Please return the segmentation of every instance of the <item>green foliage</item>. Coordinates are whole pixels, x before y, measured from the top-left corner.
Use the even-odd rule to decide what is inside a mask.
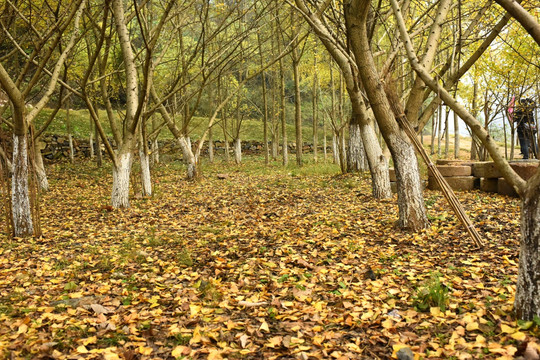
[[[445,311],[449,302],[449,290],[447,286],[442,283],[440,279],[441,275],[438,273],[434,273],[428,280],[424,282],[417,292],[413,299],[414,299],[413,305],[420,311],[428,311],[432,307],[439,307],[441,311]]]

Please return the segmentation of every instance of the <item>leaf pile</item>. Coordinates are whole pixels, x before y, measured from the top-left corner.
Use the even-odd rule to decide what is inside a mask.
[[[396,200],[377,202],[370,195],[369,180],[353,176],[328,176],[254,175],[240,167],[221,180],[210,171],[201,183],[185,182],[177,170],[165,167],[157,171],[154,198],[133,198],[131,209],[120,211],[108,207],[110,175],[82,165],[57,167],[50,177],[53,190],[42,198],[42,218],[43,238],[30,240],[0,238],[0,350],[0,356],[15,358],[114,359],[370,359],[395,357],[397,351],[407,345],[418,358],[507,359],[537,348],[538,323],[516,323],[511,313],[517,272],[519,228],[519,203],[516,199],[476,192],[458,194],[466,210],[489,245],[479,251],[472,248],[466,234],[448,210],[441,193],[426,191],[425,198],[433,226],[420,233],[404,233],[393,227],[397,217]]]

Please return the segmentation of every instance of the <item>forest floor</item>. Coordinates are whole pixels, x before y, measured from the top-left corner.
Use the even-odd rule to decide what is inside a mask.
[[[41,197],[42,238],[12,240],[0,233],[0,357],[12,359],[332,359],[384,359],[396,356],[396,351],[407,345],[417,358],[473,359],[512,359],[526,348],[538,348],[539,322],[517,323],[512,313],[517,271],[520,208],[518,199],[473,191],[457,194],[487,245],[476,250],[439,192],[424,192],[432,227],[417,233],[404,232],[393,227],[397,217],[396,199],[377,201],[370,195],[369,177],[324,173],[253,170],[249,165],[207,168],[201,182],[186,182],[181,165],[164,165],[154,171],[155,195],[151,198],[133,197],[130,210],[114,210],[108,207],[111,177],[107,169],[96,170],[91,164],[73,165],[64,164],[51,166],[51,191]],[[217,173],[226,173],[228,178],[218,180]]]

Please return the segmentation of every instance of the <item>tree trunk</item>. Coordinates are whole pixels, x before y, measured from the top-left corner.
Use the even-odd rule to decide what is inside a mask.
[[[283,65],[283,59],[279,59],[280,79],[280,117],[281,121],[282,141],[282,163],[285,168],[288,164],[288,145],[286,125],[285,100],[285,77]]]
[[[212,163],[214,162],[214,148],[213,133],[212,128],[209,129],[208,138],[208,146],[209,158],[209,162]]]
[[[129,199],[130,175],[131,171],[132,159],[131,147],[127,147],[127,149],[122,149],[118,152],[117,157],[118,165],[113,167],[113,181],[111,199],[112,206],[115,208],[127,208],[130,206]]]
[[[365,153],[363,144],[362,139],[361,131],[359,122],[355,121],[355,117],[353,117],[349,124],[349,144],[347,156],[347,172],[362,172],[366,171]]]
[[[423,197],[418,164],[413,146],[408,141],[402,133],[395,119],[381,82],[371,53],[366,26],[370,2],[354,0],[349,4],[344,5],[347,27],[347,34],[356,58],[360,75],[374,114],[387,145],[392,155],[396,172],[398,195],[399,218],[398,227],[416,231],[427,227],[429,223],[426,214]]]
[[[70,162],[74,164],[74,149],[72,133],[72,129],[70,115],[70,103],[72,102],[68,102],[68,107],[66,111],[66,124],[68,135],[69,151],[70,149],[69,154]]]
[[[151,172],[150,171],[150,157],[147,150],[143,144],[139,144],[139,152],[141,171],[142,195],[145,196],[151,196],[152,194]]]
[[[34,141],[34,157],[35,169],[38,182],[40,190],[45,191],[45,192],[49,191],[49,185],[44,165],[41,150],[43,143],[39,142],[39,138]]]
[[[12,212],[14,231],[14,236],[19,237],[25,237],[33,235],[33,226],[30,201],[29,196],[28,167],[27,140],[27,134],[21,135],[14,135],[13,142],[13,159],[12,164],[13,168],[12,179]]]
[[[459,123],[459,118],[458,116],[454,111],[454,157],[455,159],[459,159],[460,145]]]
[[[327,138],[326,123],[324,115],[323,118],[323,125],[322,123],[323,129],[323,152],[324,160],[326,163],[328,155],[327,152]]]
[[[519,267],[515,301],[516,314],[519,319],[526,320],[532,320],[536,316],[540,316],[540,223],[538,219],[540,219],[540,184],[530,183],[522,201],[521,222],[521,241],[519,259]]]
[[[154,165],[159,164],[160,160],[159,153],[159,143],[157,137],[152,141],[151,148],[151,155],[152,165]]]
[[[340,160],[338,148],[338,141],[337,136],[335,132],[333,132],[332,143],[333,162],[336,164],[340,164]]]
[[[295,120],[296,154],[296,161],[297,165],[301,167],[303,165],[303,161],[302,157],[303,153],[302,121],[301,106],[300,75],[299,68],[299,60],[293,60],[293,75],[294,79],[295,101]],[[293,49],[293,53],[297,50],[295,49],[297,48]]]
[[[346,173],[347,171],[347,153],[345,135],[345,130],[346,129],[342,128],[339,135],[338,139],[339,143],[340,162],[340,166],[342,173]]]
[[[242,160],[242,152],[241,141],[240,137],[237,137],[234,141],[234,145],[235,163],[237,164],[241,164]]]
[[[197,179],[198,175],[199,175],[197,165],[197,160],[190,145],[185,137],[181,137],[177,140],[180,146],[183,153],[183,157],[187,167],[187,176],[188,180],[193,180]]]
[[[101,140],[100,135],[99,135],[97,126],[95,126],[95,137],[96,157],[96,163],[99,168],[101,168],[103,163],[103,157],[101,149]]]
[[[89,142],[90,157],[92,160],[95,156],[94,147],[94,124],[92,119],[90,119],[90,123]]]
[[[436,111],[433,115],[431,121],[432,121],[431,132],[431,145],[430,154],[433,155],[435,154],[435,138],[437,135],[437,123],[438,111]]]
[[[315,164],[318,160],[318,87],[317,64],[317,57],[315,54],[314,59],[314,73],[313,77],[312,98],[312,110],[313,120],[312,118],[313,138],[312,142],[313,144],[313,156]]]
[[[450,142],[449,129],[449,118],[450,110],[447,106],[445,120],[445,158],[448,159],[449,157],[449,146]]]

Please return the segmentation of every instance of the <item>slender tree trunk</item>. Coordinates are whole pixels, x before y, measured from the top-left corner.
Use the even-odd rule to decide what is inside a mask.
[[[66,116],[66,125],[68,134],[68,138],[69,148],[70,149],[69,154],[70,162],[74,164],[74,149],[72,131],[72,127],[70,115],[70,103],[69,101],[67,105]]]
[[[458,115],[454,112],[454,157],[455,159],[459,159],[460,145],[460,139],[459,130],[460,132],[459,125],[459,119]]]
[[[338,139],[338,143],[340,158],[340,166],[342,173],[346,173],[347,171],[347,153],[345,135],[345,130],[346,129],[342,128],[339,134]]]
[[[130,204],[129,199],[130,175],[131,171],[132,159],[131,146],[125,146],[117,152],[117,157],[118,165],[113,167],[113,181],[111,199],[112,206],[115,208],[129,208]]]
[[[198,168],[198,163],[194,153],[186,138],[184,137],[179,137],[177,140],[183,153],[183,157],[186,163],[187,169],[187,180],[193,180],[197,179],[199,175]]]
[[[94,123],[92,119],[90,119],[90,125],[89,140],[89,144],[90,158],[93,159],[94,159],[95,155],[94,148]]]
[[[437,135],[437,123],[438,111],[434,113],[431,120],[432,121],[431,132],[431,149],[430,154],[433,155],[435,154],[435,139]]]
[[[144,130],[145,124],[141,124],[139,147],[139,153],[141,172],[142,196],[152,196],[152,187],[150,167],[150,159],[149,152],[147,144],[148,143],[145,128]]]
[[[323,121],[322,125],[323,127],[323,150],[324,160],[326,163],[328,155],[327,152],[327,130],[326,123],[324,115],[322,119]]]
[[[312,97],[312,110],[313,120],[312,124],[313,132],[313,141],[312,139],[313,147],[313,156],[315,164],[318,160],[318,87],[317,64],[317,57],[315,54],[314,59],[314,72],[313,76]]]
[[[302,125],[301,102],[300,80],[299,63],[298,54],[293,59],[293,75],[294,79],[295,101],[295,124],[296,146],[296,161],[297,165],[301,167],[303,164],[303,148]],[[298,50],[295,48],[292,53],[294,53]]]
[[[265,164],[268,165],[269,163],[269,152],[268,129],[268,101],[267,96],[266,75],[264,71],[261,73],[262,79],[262,85],[263,107],[263,136],[265,159]],[[263,68],[264,63],[262,47],[259,33],[257,33],[257,38],[259,47],[260,59],[260,64]]]
[[[338,139],[336,134],[334,130],[332,140],[332,144],[333,162],[336,164],[340,164],[340,160],[338,148]]]
[[[45,192],[49,191],[49,185],[45,168],[42,155],[41,150],[44,144],[40,140],[40,138],[34,140],[34,161],[36,174],[40,190]]]
[[[449,120],[450,110],[447,106],[445,120],[445,158],[448,159],[449,157],[449,147],[450,143],[449,126]]]
[[[283,60],[281,59],[279,60],[280,78],[280,117],[281,121],[282,141],[282,152],[283,166],[286,167],[289,161],[288,154],[288,145],[286,123],[286,119],[285,96],[285,76],[283,64]]]
[[[441,143],[442,137],[441,133],[442,131],[442,116],[443,110],[442,103],[439,107],[438,122],[438,130],[437,135],[438,133],[437,142],[437,153],[439,158],[441,157],[442,151]]]
[[[212,126],[209,130],[208,137],[208,145],[209,159],[210,163],[213,163],[214,161],[214,148],[213,133],[212,128],[213,130]]]
[[[241,164],[242,160],[242,153],[241,138],[238,136],[234,141],[234,145],[235,163],[237,164]]]
[[[140,145],[139,152],[141,171],[142,193],[143,196],[151,196],[152,194],[151,174],[150,169],[150,157],[147,152],[144,151],[144,147]]]
[[[152,166],[159,164],[160,160],[159,153],[159,141],[158,143],[159,131],[154,137],[151,144],[151,160]],[[152,130],[153,132],[157,131],[158,124],[157,123],[155,116],[153,116],[152,119]]]
[[[101,140],[100,135],[99,135],[97,126],[96,125],[94,129],[95,133],[95,137],[96,157],[96,163],[99,169],[100,168],[101,168],[103,164],[103,157],[101,149]]]
[[[473,95],[472,110],[472,114],[474,118],[477,118],[478,112],[477,102],[478,90],[478,84],[475,80],[473,87]],[[476,137],[472,131],[471,132],[471,160],[476,160],[478,157],[478,149],[476,145]],[[511,157],[512,159],[512,155],[511,153]]]
[[[11,204],[12,210],[14,236],[18,237],[25,237],[33,235],[33,226],[31,208],[29,194],[28,169],[27,134],[25,133],[22,135],[14,135],[13,142],[13,155],[12,192],[11,190],[12,202]]]

